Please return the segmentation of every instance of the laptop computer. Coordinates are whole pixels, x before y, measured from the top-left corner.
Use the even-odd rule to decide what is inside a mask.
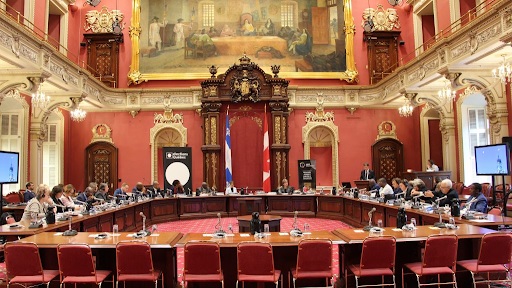
[[[351,186],[351,182],[343,182],[341,183],[342,187],[349,188],[353,187]]]

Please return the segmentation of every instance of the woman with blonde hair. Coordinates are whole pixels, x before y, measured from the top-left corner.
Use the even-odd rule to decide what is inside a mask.
[[[48,210],[48,205],[53,203],[50,196],[50,190],[48,186],[44,184],[40,184],[36,190],[36,196],[28,202],[25,208],[22,218],[28,220],[32,219],[32,214],[37,214],[38,219],[45,217]]]
[[[75,205],[72,199],[73,196],[75,196],[75,189],[73,185],[71,184],[67,184],[69,185],[64,186],[63,193],[62,197],[60,199],[63,205],[67,207],[74,207]]]

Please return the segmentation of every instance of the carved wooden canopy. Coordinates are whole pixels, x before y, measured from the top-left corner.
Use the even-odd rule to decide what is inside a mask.
[[[211,78],[201,82],[202,90],[202,106],[203,112],[212,111],[217,111],[220,107],[219,102],[239,102],[250,101],[255,103],[261,101],[267,101],[272,102],[268,105],[274,110],[287,110],[288,102],[287,90],[289,81],[278,77],[280,67],[277,65],[272,66],[273,76],[266,73],[245,54],[239,60],[240,64],[235,64],[227,69],[225,73],[215,76],[217,69],[215,66],[210,67]]]

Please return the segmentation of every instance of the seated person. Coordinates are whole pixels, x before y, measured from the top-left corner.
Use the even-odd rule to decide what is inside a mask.
[[[411,192],[413,188],[412,187],[409,182],[405,179],[403,179],[399,184],[400,193],[405,192],[404,196],[402,196],[406,201],[412,199]]]
[[[399,186],[399,184],[403,181],[399,178],[394,178],[392,179],[392,183],[391,185],[393,189],[395,195],[396,194],[402,192],[402,191]]]
[[[153,185],[149,188],[147,189],[149,194],[149,196],[153,198],[158,196],[159,195],[163,196],[163,192],[164,192],[161,188],[160,190],[159,182],[157,181],[153,181]]]
[[[229,183],[229,187],[227,187],[225,193],[226,195],[231,194],[238,194],[237,189],[234,185],[234,181],[230,181]]]
[[[202,182],[202,185],[198,188],[196,190],[196,196],[199,196],[201,194],[211,194],[212,192],[212,190],[211,190],[206,182]]]
[[[75,195],[75,189],[73,185],[71,184],[67,184],[69,185],[64,186],[63,193],[63,195],[60,200],[66,207],[74,208],[75,206],[74,201],[73,203],[73,198]]]
[[[307,55],[311,53],[312,49],[312,40],[310,35],[308,34],[307,29],[303,29],[302,33],[297,40],[293,41],[289,48],[289,52],[290,51],[295,55]]]
[[[127,199],[128,195],[127,194],[129,187],[130,186],[126,183],[123,183],[122,186],[114,191],[114,197],[115,197],[119,200],[123,200]]]
[[[258,31],[260,35],[271,36],[275,35],[275,28],[274,24],[270,18],[268,18],[265,24],[261,26],[258,30]]]
[[[34,188],[34,184],[31,182],[27,182],[25,186],[26,186],[26,190],[23,195],[24,197],[24,202],[28,202],[33,198],[35,197]]]
[[[210,38],[219,36],[219,34],[217,30],[216,31],[215,27],[212,26],[212,28],[211,26],[208,32],[208,35]]]
[[[216,48],[210,36],[206,33],[205,29],[202,29],[201,32],[202,33],[197,36],[196,47],[197,47],[199,42],[202,42],[200,43],[203,44],[198,46],[202,46],[204,51],[207,55],[214,55],[216,52]]]
[[[97,205],[101,203],[95,199],[93,189],[90,188],[92,187],[87,187],[84,192],[87,198],[86,202],[85,200],[86,206],[86,210],[90,210],[92,207]]]
[[[172,183],[172,185],[171,190],[173,194],[185,194],[185,192],[184,188],[179,180],[175,179]],[[190,193],[190,188],[189,191]]]
[[[294,190],[294,188],[290,186],[289,185],[288,181],[285,177],[283,180],[282,178],[282,185],[278,188],[277,193],[278,194],[289,194],[289,195],[293,194]]]
[[[87,201],[87,197],[86,192],[89,188],[90,191],[90,187],[87,187],[83,192],[79,193],[77,197],[76,198],[77,201],[81,202],[85,202]]]
[[[61,198],[63,194],[63,190],[61,186],[54,186],[51,192],[50,191],[50,196],[53,203],[53,205],[58,205],[56,210],[58,214],[59,213],[63,213],[64,211],[63,207],[59,207],[62,206],[64,206],[60,199]]]
[[[142,182],[137,182],[137,184],[133,187],[132,192],[135,195],[142,195],[144,188],[144,186]]]
[[[380,178],[378,181],[379,189],[379,193],[377,194],[381,197],[385,198],[386,200],[395,198],[394,197],[394,192],[392,187],[388,184],[387,185],[387,180],[384,178]]]
[[[467,208],[467,204],[465,208],[469,210],[470,211],[475,211],[483,213],[487,213],[487,200],[485,196],[482,192],[482,188],[481,184],[477,183],[472,183],[469,187],[471,192],[471,196],[468,198],[466,203],[468,203],[473,202]]]
[[[235,31],[234,31],[230,28],[228,24],[225,24],[222,29],[220,35],[222,37],[236,36],[235,35]]]
[[[100,199],[104,201],[107,201],[109,197],[108,193],[108,189],[109,189],[107,184],[105,183],[101,183],[98,190],[95,194],[94,197],[98,199]]]
[[[53,203],[50,197],[50,191],[48,186],[44,184],[40,184],[37,188],[35,193],[35,197],[30,200],[25,207],[22,219],[31,220],[32,218],[32,214],[36,216],[38,220],[45,217],[48,210],[49,205]]]
[[[423,180],[417,178],[410,182],[409,181],[410,185],[412,181],[412,189],[410,194],[412,198],[416,197],[417,195],[417,198],[423,197],[425,191],[427,191],[426,186]],[[427,202],[431,202],[431,199],[429,198],[427,199],[423,198],[421,199]]]
[[[433,199],[430,201],[433,202],[445,196],[446,196],[446,198],[439,201],[439,207],[443,207],[443,206],[447,205],[451,206],[452,202],[452,200],[457,199],[458,201],[459,197],[457,191],[452,188],[453,182],[449,179],[444,179],[441,183],[440,188],[441,192],[437,192],[427,191],[425,192],[424,197]]]
[[[374,179],[369,179],[369,183],[368,181],[370,191],[375,190],[379,191],[381,187],[378,185]]]
[[[245,18],[244,23],[241,28],[242,34],[242,35],[246,36],[255,35],[255,30],[254,26],[250,23],[248,19],[246,19]]]
[[[429,159],[427,162],[427,167],[426,171],[431,172],[435,172],[439,171],[439,167],[436,165],[432,159]]]

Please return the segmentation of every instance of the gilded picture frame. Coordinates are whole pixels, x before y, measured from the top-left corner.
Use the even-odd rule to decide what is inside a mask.
[[[358,82],[358,72],[356,68],[354,56],[354,38],[355,28],[352,10],[351,0],[328,0],[333,3],[343,2],[342,12],[326,13],[332,16],[321,16],[323,7],[316,7],[300,10],[297,4],[300,0],[283,2],[295,4],[296,26],[296,40],[283,38],[278,29],[284,30],[281,20],[274,34],[266,34],[265,27],[272,22],[271,17],[281,17],[280,6],[271,0],[200,0],[194,1],[174,0],[137,0],[132,0],[132,17],[129,32],[132,45],[131,64],[128,76],[128,84],[138,84],[152,80],[189,80],[210,78],[209,67],[215,64],[221,71],[232,65],[245,53],[270,75],[271,69],[267,62],[281,66],[280,77],[291,79],[340,79],[351,83]],[[310,65],[302,65],[306,59],[299,49],[299,40],[311,38],[309,54],[315,46],[315,39],[307,29],[318,25],[317,17],[328,17],[329,45],[331,49],[342,51],[338,46],[344,42],[344,64],[343,69],[332,72],[328,70],[316,70]],[[218,18],[223,19],[230,15],[236,15],[230,24],[223,24],[222,31],[217,32],[221,27],[209,28],[218,33],[219,37],[211,37],[209,41],[214,43],[216,51],[200,51],[196,46],[194,51],[189,47],[201,42],[189,42],[196,37],[201,37],[208,25],[199,25],[199,18],[205,24],[205,17],[198,8],[204,7],[205,3],[215,5],[211,12]],[[233,8],[233,3],[246,3],[252,9],[254,2],[258,2],[258,9],[245,14]],[[244,51],[253,47],[239,48],[241,42],[258,43],[272,43],[254,52]],[[278,42],[282,44],[280,51],[271,51],[285,56],[273,58],[266,49],[275,49],[271,46]],[[225,27],[232,25],[233,36],[222,38]],[[344,19],[344,23],[334,24],[336,15]],[[221,59],[229,58],[230,64],[216,62]],[[180,1],[182,5],[177,7],[171,7],[173,3]],[[180,9],[187,11],[177,16],[175,11]],[[194,3],[187,8],[183,8],[183,3]],[[245,25],[251,26],[254,22],[254,28],[245,29]],[[286,59],[287,66],[279,64]],[[155,5],[162,5],[162,9],[155,8]],[[194,63],[195,70],[187,62]],[[187,54],[193,59],[187,61]],[[229,55],[217,55],[229,52]],[[295,49],[297,45],[297,55]]]

